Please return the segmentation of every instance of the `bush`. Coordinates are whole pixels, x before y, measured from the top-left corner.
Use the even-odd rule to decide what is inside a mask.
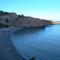
[[[25,16],[23,15],[18,15],[19,18],[20,16],[20,18]]]

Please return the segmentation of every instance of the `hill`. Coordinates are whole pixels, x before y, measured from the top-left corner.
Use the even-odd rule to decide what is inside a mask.
[[[0,27],[20,27],[18,28],[22,27],[26,27],[24,28],[29,27],[42,27],[47,26],[53,24],[53,22],[49,20],[42,19],[30,17],[31,16],[18,15],[17,14],[12,12],[12,13],[0,11]]]

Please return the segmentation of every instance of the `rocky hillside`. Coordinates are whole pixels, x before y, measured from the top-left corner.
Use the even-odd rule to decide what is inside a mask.
[[[53,22],[49,20],[47,20],[36,18],[31,17],[22,15],[17,15],[16,13],[12,13],[0,11],[0,27],[12,27],[10,26],[15,27],[42,27],[47,26],[53,24]]]

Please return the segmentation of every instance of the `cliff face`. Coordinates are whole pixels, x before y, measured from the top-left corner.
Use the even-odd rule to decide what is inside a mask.
[[[42,27],[52,24],[52,22],[50,21],[41,19],[29,17],[25,17],[23,18],[25,19],[21,18],[20,23],[21,25],[19,26],[24,27]],[[20,19],[20,18],[19,17],[19,19]]]
[[[53,24],[52,21],[42,19],[30,17],[25,16],[21,15],[17,15],[16,13],[14,13],[2,12],[4,11],[0,12],[0,24],[1,22],[0,26],[2,24],[8,27],[10,26],[17,27],[41,27]]]

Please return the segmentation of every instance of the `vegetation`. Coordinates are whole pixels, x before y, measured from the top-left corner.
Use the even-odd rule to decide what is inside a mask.
[[[24,17],[24,15],[18,15],[19,18]]]

